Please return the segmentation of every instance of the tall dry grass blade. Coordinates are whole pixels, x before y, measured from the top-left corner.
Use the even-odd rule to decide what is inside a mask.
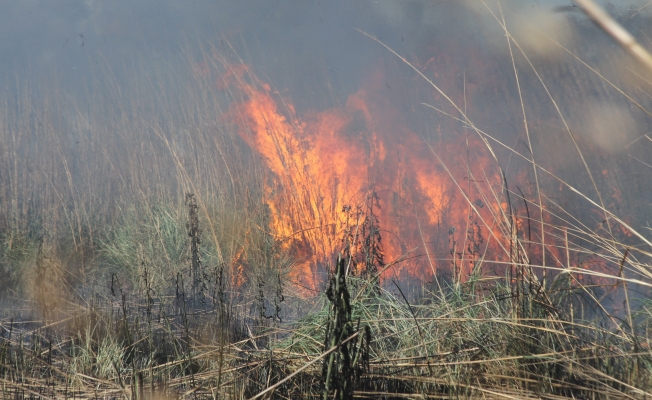
[[[630,33],[593,0],[575,0],[585,13],[599,26],[612,37],[628,52],[652,72],[652,55],[641,45],[636,40]]]

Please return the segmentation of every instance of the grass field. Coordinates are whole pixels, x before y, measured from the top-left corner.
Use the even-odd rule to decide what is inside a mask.
[[[638,231],[606,206],[570,128],[569,132],[596,195],[582,192],[536,162],[534,154],[516,150],[473,124],[464,106],[456,103],[427,76],[421,76],[428,89],[441,94],[458,113],[446,116],[461,123],[486,146],[497,169],[504,162],[495,154],[509,154],[525,162],[533,170],[529,199],[504,178],[483,191],[481,205],[461,195],[470,218],[495,238],[494,248],[480,242],[476,233],[464,234],[460,260],[453,245],[443,256],[422,249],[417,256],[437,273],[400,280],[391,270],[417,257],[412,250],[395,259],[385,259],[382,222],[369,202],[379,201],[372,189],[340,216],[357,209],[358,214],[330,238],[338,247],[315,267],[325,274],[311,289],[292,279],[300,260],[298,250],[271,229],[278,212],[269,205],[275,176],[226,115],[250,93],[227,86],[216,91],[212,74],[194,73],[172,79],[166,68],[197,69],[197,65],[147,66],[147,73],[126,82],[108,79],[86,87],[83,102],[55,83],[33,82],[5,90],[0,117],[0,388],[1,398],[118,398],[141,399],[192,398],[339,398],[425,399],[440,398],[646,399],[652,397],[652,297],[652,245],[647,231]],[[574,200],[604,220],[596,224],[563,208],[538,185],[542,175],[575,194]],[[232,62],[213,51],[202,66],[223,73]],[[508,37],[510,74],[520,77],[514,55],[522,48]],[[479,216],[483,205],[496,204],[490,220]],[[433,148],[432,162],[450,169]],[[454,183],[462,194],[471,181]]]

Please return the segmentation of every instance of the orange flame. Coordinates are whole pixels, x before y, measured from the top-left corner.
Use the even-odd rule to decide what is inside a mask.
[[[459,139],[438,144],[436,150],[429,148],[423,138],[408,129],[399,112],[374,89],[383,78],[377,75],[368,86],[350,95],[344,107],[299,116],[290,100],[272,91],[268,84],[248,82],[257,80],[245,66],[240,65],[228,70],[222,81],[241,90],[244,100],[233,104],[228,116],[238,125],[239,134],[262,159],[276,179],[268,185],[266,199],[271,215],[270,229],[299,259],[289,278],[304,286],[314,289],[318,286],[320,268],[332,258],[341,246],[345,217],[342,206],[360,204],[372,188],[380,195],[382,208],[378,212],[386,260],[393,260],[416,248],[415,255],[431,255],[398,265],[388,273],[406,272],[419,277],[430,275],[440,268],[450,268],[451,261],[436,261],[435,248],[448,247],[460,269],[459,274],[467,274],[486,246],[493,240],[490,236],[499,230],[494,221],[502,206],[490,196],[480,198],[480,193],[491,193],[491,184],[499,182],[497,172],[492,172],[481,144],[472,137],[463,138],[466,149],[482,155],[473,167],[455,157]],[[465,165],[447,170],[442,167],[432,154],[437,151],[452,165]],[[464,182],[465,188],[457,187],[456,182]]]

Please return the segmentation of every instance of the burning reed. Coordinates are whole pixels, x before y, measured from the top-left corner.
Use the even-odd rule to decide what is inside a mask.
[[[179,85],[174,79],[167,92],[145,82],[128,89],[116,81],[99,88],[89,105],[64,106],[52,100],[39,103],[37,94],[21,97],[21,107],[34,113],[3,113],[1,209],[0,220],[0,390],[6,398],[355,398],[646,398],[652,389],[649,239],[598,201],[535,162],[531,144],[521,153],[475,125],[461,105],[429,81],[459,114],[431,106],[451,120],[433,129],[469,132],[455,139],[432,140],[416,134],[393,103],[379,94],[387,81],[377,72],[336,107],[304,113],[238,59],[213,52],[192,66],[193,78]],[[500,145],[507,154],[525,161],[537,171],[516,176],[552,179],[555,187],[577,193],[599,224],[574,214],[539,187],[526,187],[501,166]],[[152,105],[138,90],[155,92],[160,101]]]

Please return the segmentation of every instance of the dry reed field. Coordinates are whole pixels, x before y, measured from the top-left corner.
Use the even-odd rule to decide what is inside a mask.
[[[577,1],[599,24],[581,26],[584,31],[616,36],[620,58],[603,61],[596,54],[568,47],[532,26],[524,33],[501,3],[477,2],[500,33],[500,63],[490,66],[504,72],[511,92],[491,86],[491,96],[503,96],[516,105],[505,117],[489,103],[474,111],[471,90],[493,82],[465,75],[461,93],[429,71],[429,64],[407,57],[375,34],[360,29],[354,35],[392,61],[390,74],[371,73],[359,90],[338,103],[310,113],[251,64],[234,42],[204,45],[156,64],[129,63],[122,74],[100,65],[78,95],[68,90],[66,81],[18,78],[0,92],[0,393],[2,399],[64,399],[449,399],[652,399],[652,237],[649,232],[650,192],[652,141],[642,122],[628,119],[631,112],[650,117],[652,70],[645,65],[649,39],[634,44],[586,0]],[[406,103],[398,94],[415,91],[415,104],[442,121],[418,131],[395,103]],[[493,113],[497,120],[517,121],[518,141],[477,122],[475,115]],[[609,92],[619,100],[586,112],[582,104]],[[456,68],[457,59],[444,51],[433,63]],[[628,158],[638,170],[608,160],[631,150]],[[578,78],[566,88],[554,83],[565,71]],[[629,73],[612,76],[594,66],[601,62],[604,70],[613,64]],[[572,119],[579,115],[590,133],[578,134]],[[410,76],[399,89],[389,76]],[[469,55],[468,66],[483,60]]]

